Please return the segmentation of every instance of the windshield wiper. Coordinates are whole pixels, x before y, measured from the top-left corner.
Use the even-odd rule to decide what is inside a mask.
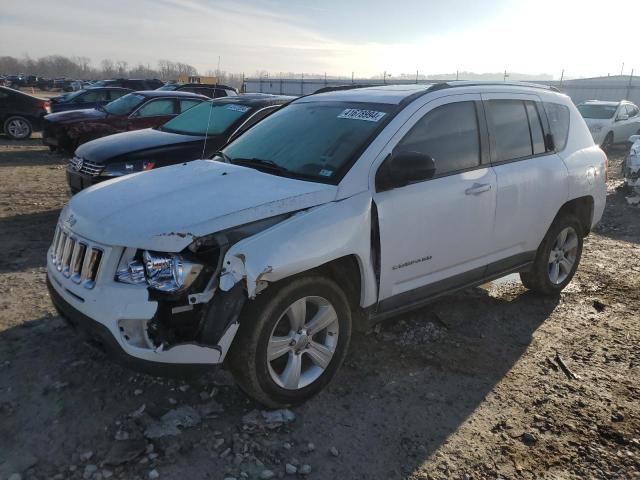
[[[234,158],[230,159],[230,163],[256,167],[260,169],[264,169],[268,171],[283,175],[289,174],[290,172],[288,169],[277,164],[274,161],[270,160],[255,158]]]

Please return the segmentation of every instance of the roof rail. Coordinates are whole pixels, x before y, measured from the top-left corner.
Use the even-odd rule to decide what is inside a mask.
[[[382,86],[382,84],[347,84],[343,85],[330,86],[322,87],[311,94],[310,95],[329,92],[337,91],[354,89],[372,87],[378,86]]]
[[[520,82],[514,81],[510,82],[504,81],[466,81],[462,80],[460,81],[451,81],[434,84],[429,90],[432,91],[446,88],[450,88],[472,86],[516,86],[536,88],[558,92],[560,91],[555,86],[526,82]]]

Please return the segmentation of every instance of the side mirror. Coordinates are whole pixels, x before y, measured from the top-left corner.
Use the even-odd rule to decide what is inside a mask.
[[[419,152],[411,151],[394,152],[389,155],[376,174],[376,190],[383,191],[405,186],[411,183],[430,179],[435,175],[436,167],[434,159],[428,155]]]
[[[619,114],[617,118],[616,117],[616,121],[624,121],[629,119],[629,116],[626,114]]]

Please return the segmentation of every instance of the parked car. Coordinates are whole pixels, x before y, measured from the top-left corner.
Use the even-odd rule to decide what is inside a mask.
[[[159,88],[159,90],[174,91],[187,91],[204,95],[210,98],[217,98],[231,96],[237,96],[238,94],[235,88],[224,85],[216,85],[192,83],[180,84],[182,83],[174,83],[170,84],[167,84]]]
[[[168,92],[152,90],[130,93],[96,109],[71,110],[48,115],[44,118],[42,139],[44,144],[54,149],[58,149],[71,153],[81,144],[94,139],[121,132],[159,126],[180,113],[197,104],[209,98],[186,92]]]
[[[634,104],[628,101],[612,102],[592,100],[579,104],[577,107],[587,124],[595,142],[600,145],[605,151],[613,145],[619,143],[626,142],[630,135],[636,134],[640,134],[640,109]]]
[[[12,139],[25,139],[30,137],[33,131],[40,131],[42,123],[42,118],[46,115],[51,112],[51,106],[48,100],[29,95],[23,92],[6,87],[0,87],[0,123],[3,127],[4,133]]]
[[[602,216],[606,197],[607,157],[592,139],[584,121],[568,97],[546,87],[504,83],[451,82],[434,85],[401,85],[338,91],[302,97],[273,113],[227,145],[214,160],[199,160],[132,175],[80,192],[62,211],[48,256],[48,283],[54,305],[68,321],[129,366],[165,373],[197,368],[209,370],[224,360],[245,392],[269,407],[300,403],[318,392],[332,379],[346,355],[352,328],[366,328],[375,322],[420,306],[439,296],[517,271],[526,287],[543,295],[558,295],[571,280],[581,259],[583,239]]]
[[[35,87],[41,90],[49,90],[53,88],[54,88],[54,80],[52,79],[48,79],[43,77],[39,77],[36,83]]]
[[[291,101],[294,97],[260,94],[252,94],[221,99],[205,102],[193,107],[159,127],[120,133],[85,143],[77,149],[67,168],[67,181],[72,192],[76,193],[82,189],[102,181],[140,171],[153,169],[200,158],[208,158],[228,142],[283,105]]]
[[[628,155],[627,155],[623,164],[623,172],[625,187],[629,190],[631,190],[635,193],[640,195],[640,134],[633,135],[628,139],[632,144]]]
[[[132,90],[118,87],[93,87],[83,90],[75,91],[67,94],[51,98],[51,108],[54,113],[62,111],[95,108],[102,106],[127,94],[132,92]]]
[[[101,80],[94,83],[93,86],[106,87],[120,87],[138,91],[147,90],[154,90],[164,85],[163,81],[156,79],[132,79],[118,78],[120,79]]]

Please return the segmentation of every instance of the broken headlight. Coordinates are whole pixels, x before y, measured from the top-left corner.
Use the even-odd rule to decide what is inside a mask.
[[[204,265],[192,261],[179,254],[154,252],[144,250],[140,258],[139,252],[133,259],[124,255],[116,274],[116,280],[123,283],[138,284],[146,282],[152,288],[159,291],[171,293],[187,289],[198,276]]]

